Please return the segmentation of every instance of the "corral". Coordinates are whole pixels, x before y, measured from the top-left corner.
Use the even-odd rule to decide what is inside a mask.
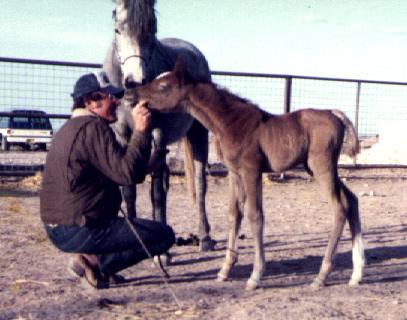
[[[243,319],[249,317],[253,319],[323,319],[332,318],[355,319],[406,319],[407,309],[407,224],[407,198],[405,194],[407,174],[405,168],[367,169],[365,165],[403,167],[407,164],[405,140],[393,124],[394,119],[405,119],[405,108],[401,107],[389,116],[390,128],[379,129],[380,117],[378,113],[368,119],[363,117],[369,112],[371,100],[385,104],[396,100],[398,106],[404,105],[406,85],[353,82],[346,82],[338,89],[333,89],[340,82],[329,80],[220,74],[215,75],[219,81],[232,88],[237,79],[250,79],[248,88],[232,89],[250,98],[252,88],[262,87],[267,94],[258,103],[272,108],[271,112],[282,113],[287,105],[294,109],[300,107],[300,101],[312,103],[321,99],[328,103],[320,106],[339,107],[333,102],[325,99],[334,92],[351,92],[352,98],[345,99],[345,108],[352,115],[359,113],[359,129],[373,135],[362,143],[365,148],[356,161],[365,169],[347,171],[341,168],[340,173],[352,190],[359,196],[362,225],[366,241],[367,264],[365,277],[361,286],[352,289],[347,284],[351,270],[350,238],[347,230],[341,241],[334,271],[328,281],[328,286],[319,291],[312,291],[309,284],[318,271],[330,230],[332,218],[325,200],[319,196],[317,185],[299,171],[289,172],[284,181],[264,175],[265,242],[267,267],[262,287],[254,292],[244,291],[245,279],[250,275],[253,248],[251,236],[245,219],[239,242],[241,253],[231,281],[220,283],[214,282],[224,256],[227,225],[228,186],[225,177],[209,177],[207,208],[213,236],[218,242],[215,252],[199,253],[196,246],[176,246],[172,249],[173,263],[168,270],[171,275],[170,286],[184,308],[180,310],[168,289],[164,286],[157,270],[147,261],[126,271],[125,275],[133,280],[125,286],[97,292],[86,293],[66,272],[67,257],[52,247],[46,237],[39,220],[39,176],[23,179],[14,177],[2,178],[0,188],[0,216],[2,227],[0,233],[0,319]],[[13,67],[23,65],[24,70],[32,65],[54,68],[51,77],[45,76],[47,89],[57,76],[71,69],[73,75],[64,80],[60,90],[65,94],[61,100],[55,100],[52,95],[40,89],[34,99],[28,98],[33,93],[21,88],[21,92],[36,106],[49,106],[52,120],[60,122],[69,108],[69,95],[74,77],[81,72],[93,70],[96,66],[34,64],[23,61],[3,61],[4,74],[13,73]],[[196,218],[182,178],[172,176],[168,202],[168,223],[173,225],[178,237],[189,238],[191,233],[196,233]],[[7,169],[12,166],[14,173],[42,169],[45,153],[39,152],[22,153],[17,150],[0,154],[0,165]],[[148,183],[141,186],[137,205],[144,217],[151,217]],[[330,83],[319,92],[311,89],[309,97],[304,100],[297,94],[309,83]],[[360,109],[354,109],[353,93],[362,87],[362,92]],[[369,98],[369,92],[376,91],[379,86],[389,92],[389,96]],[[218,172],[216,160],[211,156],[209,173]],[[299,86],[290,94],[286,93],[284,84]],[[33,82],[37,72],[33,72],[33,78],[25,76],[26,83]],[[342,158],[340,163],[354,165],[351,160]],[[14,105],[15,101],[4,99],[2,104]],[[169,158],[169,164],[177,163],[177,159]],[[50,108],[64,104],[64,109]],[[174,148],[175,155],[181,154]]]
[[[0,154],[0,319],[342,319],[407,319],[406,281],[407,277],[406,216],[406,174],[407,162],[405,125],[407,120],[407,85],[405,81],[404,40],[406,29],[402,0],[379,5],[373,1],[349,1],[328,5],[319,1],[304,1],[293,4],[288,1],[217,2],[213,7],[198,1],[191,3],[160,1],[160,36],[181,36],[197,44],[209,59],[213,81],[253,101],[269,112],[280,114],[304,108],[340,109],[352,120],[363,148],[356,161],[342,157],[340,175],[359,198],[367,261],[366,273],[361,286],[349,287],[347,283],[351,270],[350,234],[347,229],[341,241],[334,271],[323,289],[316,290],[308,286],[318,271],[331,227],[332,216],[314,181],[297,168],[282,175],[263,175],[267,266],[262,285],[257,291],[244,291],[244,283],[250,272],[253,258],[253,237],[245,220],[239,236],[240,254],[239,261],[228,282],[218,283],[214,281],[224,256],[226,244],[228,187],[223,166],[211,160],[208,167],[208,196],[206,205],[212,229],[211,235],[217,240],[215,251],[200,253],[196,244],[197,227],[193,207],[187,195],[184,178],[178,176],[182,160],[170,154],[171,186],[168,201],[168,221],[174,228],[179,238],[178,245],[172,248],[173,262],[168,269],[171,276],[168,288],[164,285],[158,271],[146,261],[125,271],[124,275],[132,280],[120,287],[97,291],[86,291],[65,272],[68,257],[50,245],[39,220],[39,193],[42,174],[24,178],[44,169],[45,152],[24,152],[14,149]],[[0,59],[0,116],[10,117],[9,108],[39,109],[47,112],[56,132],[70,113],[72,87],[79,75],[99,69],[101,64],[68,62],[73,61],[101,61],[99,54],[108,42],[113,46],[106,61],[120,63],[124,87],[129,88],[149,79],[137,69],[153,69],[159,74],[153,61],[162,51],[156,42],[156,18],[152,20],[153,42],[138,41],[129,54],[124,50],[127,32],[125,24],[133,30],[134,22],[143,21],[152,12],[122,19],[129,3],[153,4],[157,1],[116,1],[98,1],[97,10],[86,2],[41,2],[27,10],[26,1],[10,2],[4,6],[2,53]],[[138,212],[144,217],[151,217],[149,180],[138,189]],[[103,8],[116,3],[114,32],[109,23],[112,11]],[[250,73],[214,71],[216,65]],[[66,60],[55,61],[8,58],[19,57]],[[162,55],[164,64],[172,63]],[[3,150],[8,150],[8,144],[2,143]]]
[[[48,242],[39,220],[39,202],[38,193],[41,176],[22,179],[10,178],[2,180],[0,188],[0,217],[1,221],[0,244],[1,251],[0,264],[0,319],[222,319],[327,319],[331,318],[350,319],[407,319],[407,198],[405,191],[407,184],[405,169],[377,169],[350,171],[342,169],[340,175],[359,197],[363,231],[365,236],[367,263],[364,281],[359,287],[350,287],[346,284],[351,272],[350,236],[347,228],[340,243],[335,267],[326,287],[314,292],[309,285],[318,270],[331,226],[331,217],[325,200],[319,196],[317,185],[300,171],[289,172],[283,180],[275,176],[264,175],[265,238],[267,267],[261,288],[253,292],[244,291],[245,281],[251,271],[252,241],[247,222],[243,221],[239,242],[241,254],[230,281],[223,283],[214,282],[224,256],[226,233],[227,190],[228,184],[224,177],[209,177],[207,207],[213,235],[218,242],[215,251],[201,254],[194,245],[172,247],[173,261],[168,270],[171,276],[169,288],[174,292],[183,307],[180,311],[170,291],[163,285],[159,272],[147,261],[129,269],[123,274],[132,280],[122,287],[94,292],[86,291],[66,273],[67,256],[59,252]],[[182,178],[172,177],[168,200],[168,219],[179,237],[188,238],[190,233],[196,233],[191,201],[186,194],[186,187]],[[138,207],[143,216],[149,217],[151,209],[148,184],[144,183],[139,189]]]
[[[289,172],[284,180],[264,175],[264,197],[266,257],[267,265],[262,287],[254,292],[244,291],[245,281],[250,274],[253,248],[251,235],[245,220],[239,242],[240,250],[239,262],[232,274],[232,280],[225,283],[214,282],[224,257],[227,224],[228,186],[226,178],[209,176],[207,209],[213,236],[218,242],[215,252],[199,253],[197,246],[175,246],[172,250],[174,263],[167,269],[171,275],[170,286],[184,308],[180,310],[168,289],[164,286],[157,270],[147,261],[126,271],[124,275],[132,279],[126,286],[97,292],[87,292],[66,273],[67,256],[57,251],[47,240],[39,219],[39,176],[22,179],[15,176],[21,165],[22,171],[42,169],[45,153],[41,152],[22,153],[17,150],[0,154],[0,165],[13,168],[12,177],[1,179],[0,192],[0,253],[0,319],[213,319],[327,319],[331,318],[354,319],[406,319],[407,309],[407,197],[404,192],[407,184],[405,139],[393,125],[390,129],[375,131],[378,135],[362,142],[364,148],[357,159],[360,165],[389,165],[395,168],[380,169],[340,170],[341,176],[359,197],[362,226],[366,241],[367,264],[365,277],[361,286],[352,289],[347,284],[351,271],[350,235],[347,229],[341,241],[336,261],[337,266],[328,281],[328,286],[319,291],[312,291],[309,285],[317,272],[326,246],[332,218],[325,200],[319,196],[319,188],[300,171]],[[178,237],[190,238],[190,233],[197,233],[196,218],[182,178],[172,176],[168,200],[168,221],[174,228]],[[137,210],[146,217],[152,217],[148,183],[140,187]],[[219,173],[216,160],[210,156],[209,174]],[[177,157],[168,159],[171,165],[179,164]],[[342,164],[354,164],[349,159],[340,159]],[[172,168],[173,173],[183,166],[179,165]],[[402,112],[397,116],[403,120],[406,114]],[[404,98],[404,86],[397,86],[401,91]],[[284,98],[280,97],[278,105],[283,105]],[[172,156],[180,154],[174,147]],[[298,84],[308,80],[298,78]]]

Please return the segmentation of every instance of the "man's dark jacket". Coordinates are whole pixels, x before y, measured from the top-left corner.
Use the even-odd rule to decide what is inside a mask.
[[[77,110],[80,115],[69,119],[58,131],[54,137],[49,151],[46,160],[42,189],[40,195],[40,204],[41,218],[44,223],[49,224],[89,226],[96,225],[117,216],[122,201],[119,185],[130,185],[144,181],[151,150],[151,142],[150,135],[134,131],[126,148],[121,147],[116,140],[114,134],[107,121],[99,117],[92,115],[81,109]]]

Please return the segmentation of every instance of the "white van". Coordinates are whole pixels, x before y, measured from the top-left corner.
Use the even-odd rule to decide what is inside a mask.
[[[17,145],[22,147],[27,150],[31,149],[32,146],[36,146],[41,150],[46,150],[48,145],[51,143],[53,132],[49,118],[45,117],[46,113],[39,110],[12,110],[9,116],[0,116],[0,135],[1,149],[5,151],[9,150],[11,145]]]

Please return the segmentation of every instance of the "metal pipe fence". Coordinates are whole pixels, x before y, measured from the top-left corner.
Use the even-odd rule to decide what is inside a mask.
[[[279,114],[304,108],[329,109],[339,109],[345,112],[354,124],[361,139],[378,135],[382,122],[401,121],[407,121],[407,83],[372,81],[353,79],[341,79],[269,74],[212,71],[212,77],[214,82],[241,96],[249,99],[270,113]],[[5,115],[13,109],[37,109],[45,111],[51,120],[53,128],[57,130],[69,116],[72,104],[71,93],[75,82],[82,74],[92,72],[102,66],[98,64],[8,58],[0,57],[0,114]],[[0,156],[0,175],[4,166],[3,152]],[[390,163],[381,163],[380,165],[393,165]],[[400,164],[407,165],[407,160]]]

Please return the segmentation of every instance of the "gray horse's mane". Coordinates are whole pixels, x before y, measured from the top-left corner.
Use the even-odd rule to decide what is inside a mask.
[[[123,22],[128,24],[130,35],[136,39],[141,42],[147,37],[153,35],[157,34],[157,23],[155,11],[154,7],[157,0],[124,0],[124,5],[127,11],[127,19]]]

